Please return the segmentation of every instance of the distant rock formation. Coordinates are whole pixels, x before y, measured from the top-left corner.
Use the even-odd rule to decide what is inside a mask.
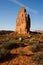
[[[19,34],[26,34],[30,32],[30,18],[29,14],[26,13],[26,9],[23,7],[22,7],[19,12],[17,17],[16,24],[16,32]]]

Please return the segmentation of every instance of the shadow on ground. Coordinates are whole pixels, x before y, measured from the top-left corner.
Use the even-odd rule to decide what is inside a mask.
[[[5,57],[1,59],[0,58],[0,63],[1,63],[12,60],[14,58],[18,57],[20,55],[16,54],[12,54],[10,53],[5,56],[7,57]]]

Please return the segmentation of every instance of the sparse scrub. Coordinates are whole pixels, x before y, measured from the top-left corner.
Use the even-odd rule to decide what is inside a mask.
[[[43,48],[43,43],[40,43],[40,48]]]
[[[10,41],[5,43],[1,46],[2,48],[9,49],[16,48],[23,45],[23,43],[18,40],[19,41]]]
[[[35,37],[34,37],[30,39],[30,42],[35,41],[36,41]]]
[[[34,54],[32,58],[32,61],[36,63],[38,65],[39,64],[43,64],[43,53],[41,52],[37,52],[39,53]]]
[[[33,52],[37,52],[38,51],[40,47],[39,44],[34,44],[30,46],[30,50]]]
[[[37,44],[38,46],[39,42],[37,41],[33,41],[29,42],[29,44],[30,46],[34,44]]]
[[[23,40],[24,39],[27,39],[29,37],[25,36],[21,36]]]
[[[0,59],[4,58],[9,52],[10,51],[4,48],[0,48]]]
[[[8,49],[16,48],[18,45],[17,43],[6,43],[2,45],[3,48]]]

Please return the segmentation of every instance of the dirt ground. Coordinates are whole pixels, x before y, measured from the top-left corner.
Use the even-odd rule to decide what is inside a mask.
[[[27,47],[19,47],[15,49],[13,49],[11,50],[9,55],[8,56],[7,55],[5,59],[4,57],[4,59],[0,61],[0,65],[38,65],[34,63],[33,64],[31,60],[32,56],[34,53],[29,50],[29,46],[25,46]]]
[[[4,59],[0,61],[0,65],[35,65],[35,63],[31,63],[31,58],[33,54],[30,50],[29,52],[29,46],[25,46],[27,47],[21,47],[14,49],[13,49],[9,52],[12,53],[7,56],[6,55],[6,59],[5,57]],[[22,54],[21,55],[21,53],[22,53]]]

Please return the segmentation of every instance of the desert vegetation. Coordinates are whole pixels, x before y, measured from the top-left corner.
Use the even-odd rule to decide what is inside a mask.
[[[3,58],[6,58],[7,59],[6,57],[8,57],[9,59],[12,57],[12,54],[13,56],[18,55],[18,57],[20,56],[20,57],[25,57],[25,58],[28,57],[28,58],[30,57],[31,59],[30,60],[29,63],[35,63],[36,65],[40,64],[40,65],[43,65],[43,34],[35,34],[33,35],[33,33],[31,34],[31,36],[29,37],[28,36],[24,36],[24,35],[22,36],[22,35],[13,35],[13,36],[12,35],[9,35],[7,36],[7,35],[0,35],[0,59],[1,61],[0,62],[2,65],[3,63],[1,63],[2,62]],[[8,55],[10,55],[10,58],[9,57]],[[28,61],[27,61],[27,64],[28,64]],[[29,59],[27,59],[27,60],[29,60]],[[9,60],[6,60],[9,61]],[[30,62],[30,61],[32,61]],[[25,65],[25,63],[24,64]],[[26,59],[25,59],[26,60]],[[11,60],[10,61],[11,61]],[[17,61],[17,60],[16,60]],[[4,62],[5,62],[5,61]],[[25,62],[25,61],[24,62]],[[22,64],[22,63],[21,63]]]
[[[43,52],[39,52],[35,54],[34,54],[32,58],[32,61],[36,63],[37,65],[42,64],[43,64]]]

